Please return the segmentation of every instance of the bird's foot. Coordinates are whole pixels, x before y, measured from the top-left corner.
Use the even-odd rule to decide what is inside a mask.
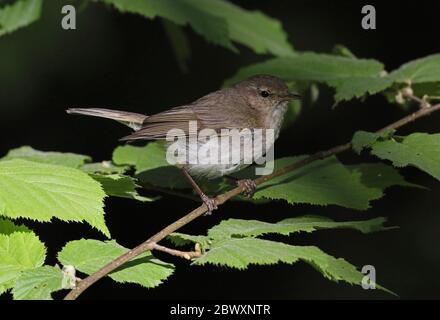
[[[252,198],[256,190],[256,183],[251,179],[244,179],[237,181],[237,185],[244,188],[243,194],[245,197]]]
[[[202,200],[208,208],[208,211],[204,214],[207,215],[211,215],[213,210],[217,209],[218,208],[216,203],[215,199],[209,198],[207,195],[203,194],[202,193],[201,198]]]

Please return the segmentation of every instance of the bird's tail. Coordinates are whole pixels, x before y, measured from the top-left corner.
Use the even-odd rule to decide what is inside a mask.
[[[99,108],[70,108],[65,111],[69,114],[85,115],[90,116],[106,118],[115,120],[124,124],[128,126],[134,130],[138,130],[141,128],[144,121],[148,116],[136,113],[114,110]]]

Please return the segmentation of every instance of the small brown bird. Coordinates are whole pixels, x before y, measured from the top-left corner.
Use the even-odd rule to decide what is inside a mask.
[[[189,104],[172,108],[166,111],[149,116],[136,113],[98,108],[71,108],[66,111],[70,114],[79,114],[113,119],[123,123],[135,130],[133,134],[123,137],[121,141],[148,140],[165,140],[171,129],[178,129],[182,132],[186,142],[190,135],[189,122],[196,123],[198,132],[204,129],[212,129],[219,133],[226,129],[248,129],[252,130],[257,129],[272,129],[274,133],[274,140],[278,137],[288,102],[300,96],[289,92],[287,85],[279,78],[268,75],[255,75],[231,87],[213,92]],[[220,162],[216,163],[207,163],[203,161],[199,163],[186,163],[179,166],[184,174],[208,208],[209,212],[217,208],[215,201],[207,196],[200,188],[191,176],[205,176],[210,179],[230,174],[249,165],[243,161],[243,155],[237,161],[229,163]],[[252,195],[256,187],[252,179],[238,180],[238,184],[244,186],[248,195]],[[210,141],[197,141],[198,147]]]

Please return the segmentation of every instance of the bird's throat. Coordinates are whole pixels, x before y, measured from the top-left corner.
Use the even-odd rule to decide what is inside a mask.
[[[277,139],[279,135],[283,121],[286,112],[288,107],[288,102],[284,101],[275,106],[269,115],[266,124],[267,128],[275,129],[274,130],[274,135],[275,139]]]

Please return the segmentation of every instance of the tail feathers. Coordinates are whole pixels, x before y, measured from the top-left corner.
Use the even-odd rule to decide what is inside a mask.
[[[92,116],[105,118],[115,120],[120,122],[128,126],[134,130],[138,130],[141,128],[144,121],[148,116],[136,113],[114,110],[98,108],[70,108],[65,111],[69,114],[74,114]]]

